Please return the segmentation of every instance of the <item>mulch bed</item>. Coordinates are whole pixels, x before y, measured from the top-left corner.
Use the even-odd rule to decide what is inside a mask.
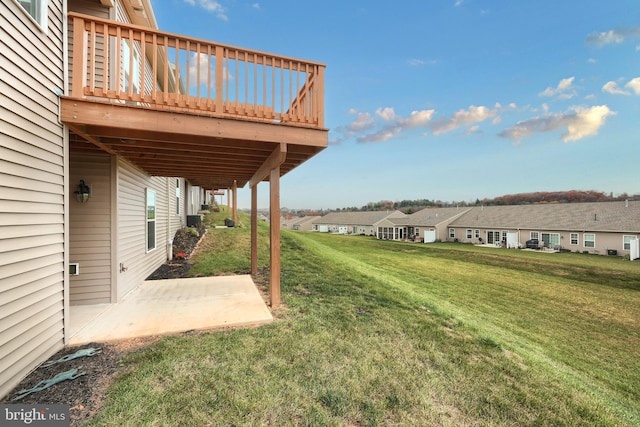
[[[196,249],[200,240],[204,234],[204,229],[195,236],[184,229],[180,229],[175,235],[173,241],[173,259],[168,261],[151,274],[146,280],[158,280],[167,279],[188,277],[188,273],[192,265],[189,258]]]
[[[33,404],[65,404],[70,406],[70,426],[79,426],[92,417],[101,409],[107,390],[115,374],[121,370],[123,356],[130,351],[146,346],[157,340],[160,337],[147,337],[106,344],[102,343],[93,343],[76,347],[67,347],[54,355],[48,360],[57,360],[66,355],[71,355],[80,349],[99,348],[100,352],[92,356],[82,357],[50,366],[37,368],[6,396],[0,403]],[[173,244],[174,259],[164,264],[148,277],[147,280],[154,280],[186,277],[191,266],[189,257],[195,250],[205,231],[201,229],[196,236],[184,230],[177,231]],[[41,381],[51,379],[56,375],[74,368],[85,374],[74,379],[61,382],[41,391],[30,394],[18,401],[12,401],[19,390],[32,388]]]

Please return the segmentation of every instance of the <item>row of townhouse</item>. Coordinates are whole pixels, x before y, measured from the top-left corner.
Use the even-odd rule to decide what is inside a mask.
[[[171,256],[172,237],[207,201],[207,190],[234,189],[250,183],[253,200],[257,200],[257,183],[270,181],[272,224],[279,226],[279,178],[328,146],[328,130],[323,127],[323,64],[277,56],[221,44],[159,31],[150,0],[0,0],[0,247],[0,397],[4,396],[28,373],[67,344],[76,319],[71,308],[82,305],[118,302]],[[250,106],[238,102],[239,96],[226,90],[221,64],[233,60],[241,66],[262,66],[283,75],[284,87],[295,90],[283,110],[254,101]],[[279,294],[279,227],[271,236],[271,287],[272,305],[277,305]],[[212,72],[201,82],[187,76],[190,62]],[[257,235],[252,237],[252,272],[257,269]],[[272,88],[284,99],[284,89]],[[253,83],[242,82],[242,87],[254,87]]]
[[[305,217],[282,218],[281,227],[282,229],[286,229],[300,231],[311,231],[313,228],[313,222],[322,217],[320,216],[303,216]]]
[[[396,210],[391,212],[385,211],[346,212],[336,212],[330,213],[316,220],[312,224],[312,231],[348,234],[374,236],[380,223],[386,219],[405,217],[406,215],[400,211]]]
[[[428,243],[439,241],[446,241],[494,245],[517,248],[526,247],[527,241],[536,240],[540,248],[610,255],[628,255],[635,256],[640,235],[640,201],[612,202],[465,207],[445,208],[427,208],[407,216],[399,211],[391,212],[361,212],[328,214],[313,223],[313,230],[346,234],[358,234],[375,235],[378,239],[391,240],[408,240]]]

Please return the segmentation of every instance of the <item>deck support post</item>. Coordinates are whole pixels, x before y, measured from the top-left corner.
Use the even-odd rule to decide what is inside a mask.
[[[238,219],[237,212],[237,190],[238,192],[237,186],[237,182],[235,179],[233,182],[233,203],[232,218],[234,222],[234,226],[238,225],[237,224]]]
[[[271,170],[270,175],[270,292],[271,308],[273,309],[278,307],[281,301],[280,282],[280,168],[279,166]]]
[[[257,208],[257,184],[251,187],[251,274],[256,275],[258,271],[258,251]]]
[[[272,309],[278,307],[281,301],[280,286],[280,166],[284,163],[287,153],[287,143],[280,143],[269,157],[260,167],[250,180],[249,183],[252,189],[261,181],[268,178],[270,183],[270,287],[270,300]],[[253,198],[254,196],[252,191],[252,211],[253,209]],[[257,223],[256,225],[256,234],[257,232]],[[257,205],[255,211],[257,213]]]

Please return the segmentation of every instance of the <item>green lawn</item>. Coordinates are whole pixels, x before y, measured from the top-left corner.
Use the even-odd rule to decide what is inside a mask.
[[[257,328],[168,337],[125,358],[126,371],[113,383],[103,410],[91,423],[98,425],[297,425],[584,426],[640,426],[640,264],[609,257],[574,254],[550,254],[449,244],[415,244],[381,241],[370,238],[284,231],[282,235],[282,306],[274,323]],[[209,230],[205,249],[195,258],[197,275],[249,270],[248,227],[230,230]],[[260,242],[268,242],[267,225],[260,224]],[[261,265],[267,265],[265,245],[261,243]]]

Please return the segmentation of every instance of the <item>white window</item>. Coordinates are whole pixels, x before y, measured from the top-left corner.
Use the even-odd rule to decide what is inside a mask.
[[[451,238],[455,238],[455,229],[453,228],[449,228],[449,237]]]
[[[594,248],[595,246],[595,234],[585,234],[583,235],[584,247],[589,248]]]
[[[180,215],[180,198],[181,192],[180,185],[180,181],[178,178],[176,181],[176,215]]]
[[[133,50],[132,50],[128,40],[122,40],[122,62],[124,81],[124,91],[129,91],[130,87],[129,82],[131,78],[132,86],[131,90],[134,95],[140,93],[140,86],[141,66],[138,52],[134,44]],[[133,61],[130,60],[133,53]]]
[[[471,229],[467,229],[466,232],[466,238],[468,239],[472,239],[473,235],[473,230]]]
[[[475,237],[477,240],[480,236],[480,231],[481,230],[477,229],[475,231]]]
[[[18,2],[32,19],[45,31],[47,30],[47,4],[48,0],[18,0]]]
[[[420,228],[417,228],[416,226],[415,231],[415,236],[418,237],[420,236]]]
[[[623,238],[623,250],[630,250],[631,248],[631,240],[636,239],[636,236],[630,235],[624,235]]]
[[[146,251],[149,252],[156,248],[156,198],[155,191],[148,189],[146,191],[146,221],[147,225],[146,230],[146,238],[147,244]]]
[[[533,232],[530,232],[530,239],[539,239],[539,232],[535,231],[531,231]]]
[[[579,237],[578,233],[570,233],[570,244],[573,245],[578,245],[579,243]]]

